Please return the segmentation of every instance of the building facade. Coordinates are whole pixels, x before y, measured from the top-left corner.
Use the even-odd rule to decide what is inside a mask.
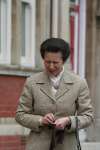
[[[100,142],[100,135],[98,132],[100,129],[100,103],[99,99],[100,95],[99,88],[100,90],[100,71],[99,67],[100,63],[100,41],[100,4],[99,0],[63,0],[0,0],[0,104],[0,146],[1,150],[5,150],[8,146],[12,150],[16,147],[16,150],[25,150],[25,141],[27,137],[29,130],[20,126],[16,123],[14,119],[15,113],[17,106],[19,97],[21,93],[26,77],[37,72],[41,71],[43,68],[42,62],[39,51],[39,48],[42,41],[50,37],[60,37],[64,39],[69,42],[71,51],[71,55],[69,60],[65,65],[65,69],[72,69],[82,77],[86,77],[90,90],[90,92],[95,112],[95,121],[92,127],[86,130],[86,134],[82,132],[82,136],[86,142]]]

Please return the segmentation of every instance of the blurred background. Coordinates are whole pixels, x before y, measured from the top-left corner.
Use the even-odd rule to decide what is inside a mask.
[[[0,0],[0,150],[25,150],[25,145],[29,130],[17,124],[14,118],[20,95],[25,81],[27,77],[40,71],[43,69],[43,66],[39,51],[41,42],[48,38],[53,37],[58,37],[62,38],[67,41],[70,45],[71,54],[69,59],[65,65],[65,69],[72,69],[76,73],[77,73],[83,78],[85,77],[88,83],[93,104],[95,113],[95,120],[93,125],[87,129],[80,131],[80,136],[81,142],[88,146],[92,150],[94,145],[95,148],[93,150],[99,150],[100,144],[100,105],[100,0]]]

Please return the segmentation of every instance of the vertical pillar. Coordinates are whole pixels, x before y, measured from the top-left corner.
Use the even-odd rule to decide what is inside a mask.
[[[50,26],[51,14],[51,0],[36,0],[36,66],[37,68],[41,68],[42,63],[40,62],[42,61],[40,56],[40,52],[39,49],[40,51],[40,46],[41,42],[50,37],[50,28],[51,24]]]
[[[11,59],[11,63],[15,65],[17,64],[18,65],[20,64],[21,50],[21,4],[20,0],[12,0],[12,49],[11,56],[12,54]]]
[[[69,41],[69,4],[70,4],[69,0],[53,0],[52,3],[52,36],[55,37],[60,37],[68,41]]]
[[[87,0],[89,1],[86,1],[87,8],[86,12],[87,16],[86,25],[86,76],[88,83],[90,91],[90,93],[92,100],[94,108],[95,116],[95,120],[98,120],[97,119],[98,114],[100,107],[99,109],[100,105],[99,99],[98,96],[99,92],[100,94],[99,90],[97,93],[97,87],[96,82],[98,83],[100,79],[100,76],[97,80],[96,69],[97,71],[99,67],[96,65],[97,59],[96,61],[97,57],[97,53],[96,50],[97,52],[96,43],[97,45],[96,36],[97,36],[96,33],[96,3],[98,1],[93,1],[91,4],[91,0]],[[97,136],[98,134],[100,129],[97,127],[96,127],[98,123],[96,123],[96,121],[95,121],[93,125],[88,131],[88,140],[91,141],[97,141],[96,135]],[[99,41],[98,44],[100,43]]]
[[[61,9],[60,22],[60,37],[64,39],[69,42],[69,32],[70,34],[69,29],[69,15],[70,1],[68,0],[64,0],[60,1],[61,5]]]
[[[94,136],[95,140],[100,142],[100,133],[99,135],[100,127],[100,1],[98,0],[97,2],[96,9],[97,7],[96,11],[97,9],[96,14],[96,36],[95,41],[96,39],[95,55],[95,102],[94,100],[95,108],[95,129]]]
[[[94,101],[95,105],[95,139],[96,141],[100,141],[100,133],[99,135],[100,127],[100,68],[99,70],[100,66],[100,43],[99,45],[100,41],[100,20],[99,20],[97,29],[97,33],[96,46],[96,52],[95,50],[96,57],[95,72],[95,79],[96,77],[95,85],[96,83],[95,90],[95,94],[96,98],[95,96],[95,103]]]
[[[58,37],[59,29],[60,21],[59,23],[60,9],[59,4],[59,0],[52,0],[52,20],[51,31],[52,37]]]
[[[69,42],[69,32],[70,34],[69,27],[69,9],[70,1],[68,0],[52,0],[52,26],[51,30],[52,28],[51,33],[52,37],[59,37],[63,39],[68,42]],[[65,68],[69,69],[71,68],[69,60],[68,60],[66,64],[65,62]]]

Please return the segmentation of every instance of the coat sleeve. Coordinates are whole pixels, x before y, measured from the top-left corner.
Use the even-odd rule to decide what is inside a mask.
[[[92,104],[90,96],[88,87],[87,83],[85,79],[81,80],[79,93],[76,101],[77,106],[77,110],[78,124],[79,129],[85,128],[87,127],[93,122],[94,118],[94,113]],[[69,116],[71,120],[71,125],[69,130],[68,128],[68,132],[74,131],[76,128],[76,121],[75,116]]]
[[[40,121],[42,118],[42,116],[38,115],[34,115],[34,105],[33,107],[34,103],[34,98],[32,94],[31,82],[30,78],[28,79],[27,79],[25,83],[24,88],[20,97],[19,103],[18,106],[16,113],[16,114],[15,118],[17,122],[23,126],[33,130],[37,132],[41,131],[40,130]]]

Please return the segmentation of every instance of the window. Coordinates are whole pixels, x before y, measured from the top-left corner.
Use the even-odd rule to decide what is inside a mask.
[[[20,19],[22,20],[21,25],[21,45],[21,58],[19,58],[20,62],[20,65],[23,66],[34,67],[35,65],[35,8],[36,10],[35,4],[35,0],[34,1],[28,0],[21,0],[21,10],[22,10],[21,14],[20,14],[22,18]],[[11,19],[12,15],[11,12],[11,8],[12,0],[0,0],[0,64],[11,64],[11,62],[13,55],[11,55],[11,28]]]
[[[70,38],[71,54],[71,58],[72,68],[75,72],[80,74],[83,78],[85,75],[85,35],[86,31],[85,33],[86,23],[86,0],[82,1],[84,0],[70,0]]]
[[[7,1],[9,0],[1,0],[0,3],[0,63],[3,64],[9,64],[10,62],[10,58],[11,42],[11,0]]]
[[[28,0],[22,0],[21,7],[22,7],[22,11],[21,15],[22,19],[20,20],[22,20],[21,25],[21,29],[22,33],[21,40],[22,45],[21,48],[22,49],[21,52],[21,65],[23,66],[34,67],[35,65],[35,0],[34,1]]]

